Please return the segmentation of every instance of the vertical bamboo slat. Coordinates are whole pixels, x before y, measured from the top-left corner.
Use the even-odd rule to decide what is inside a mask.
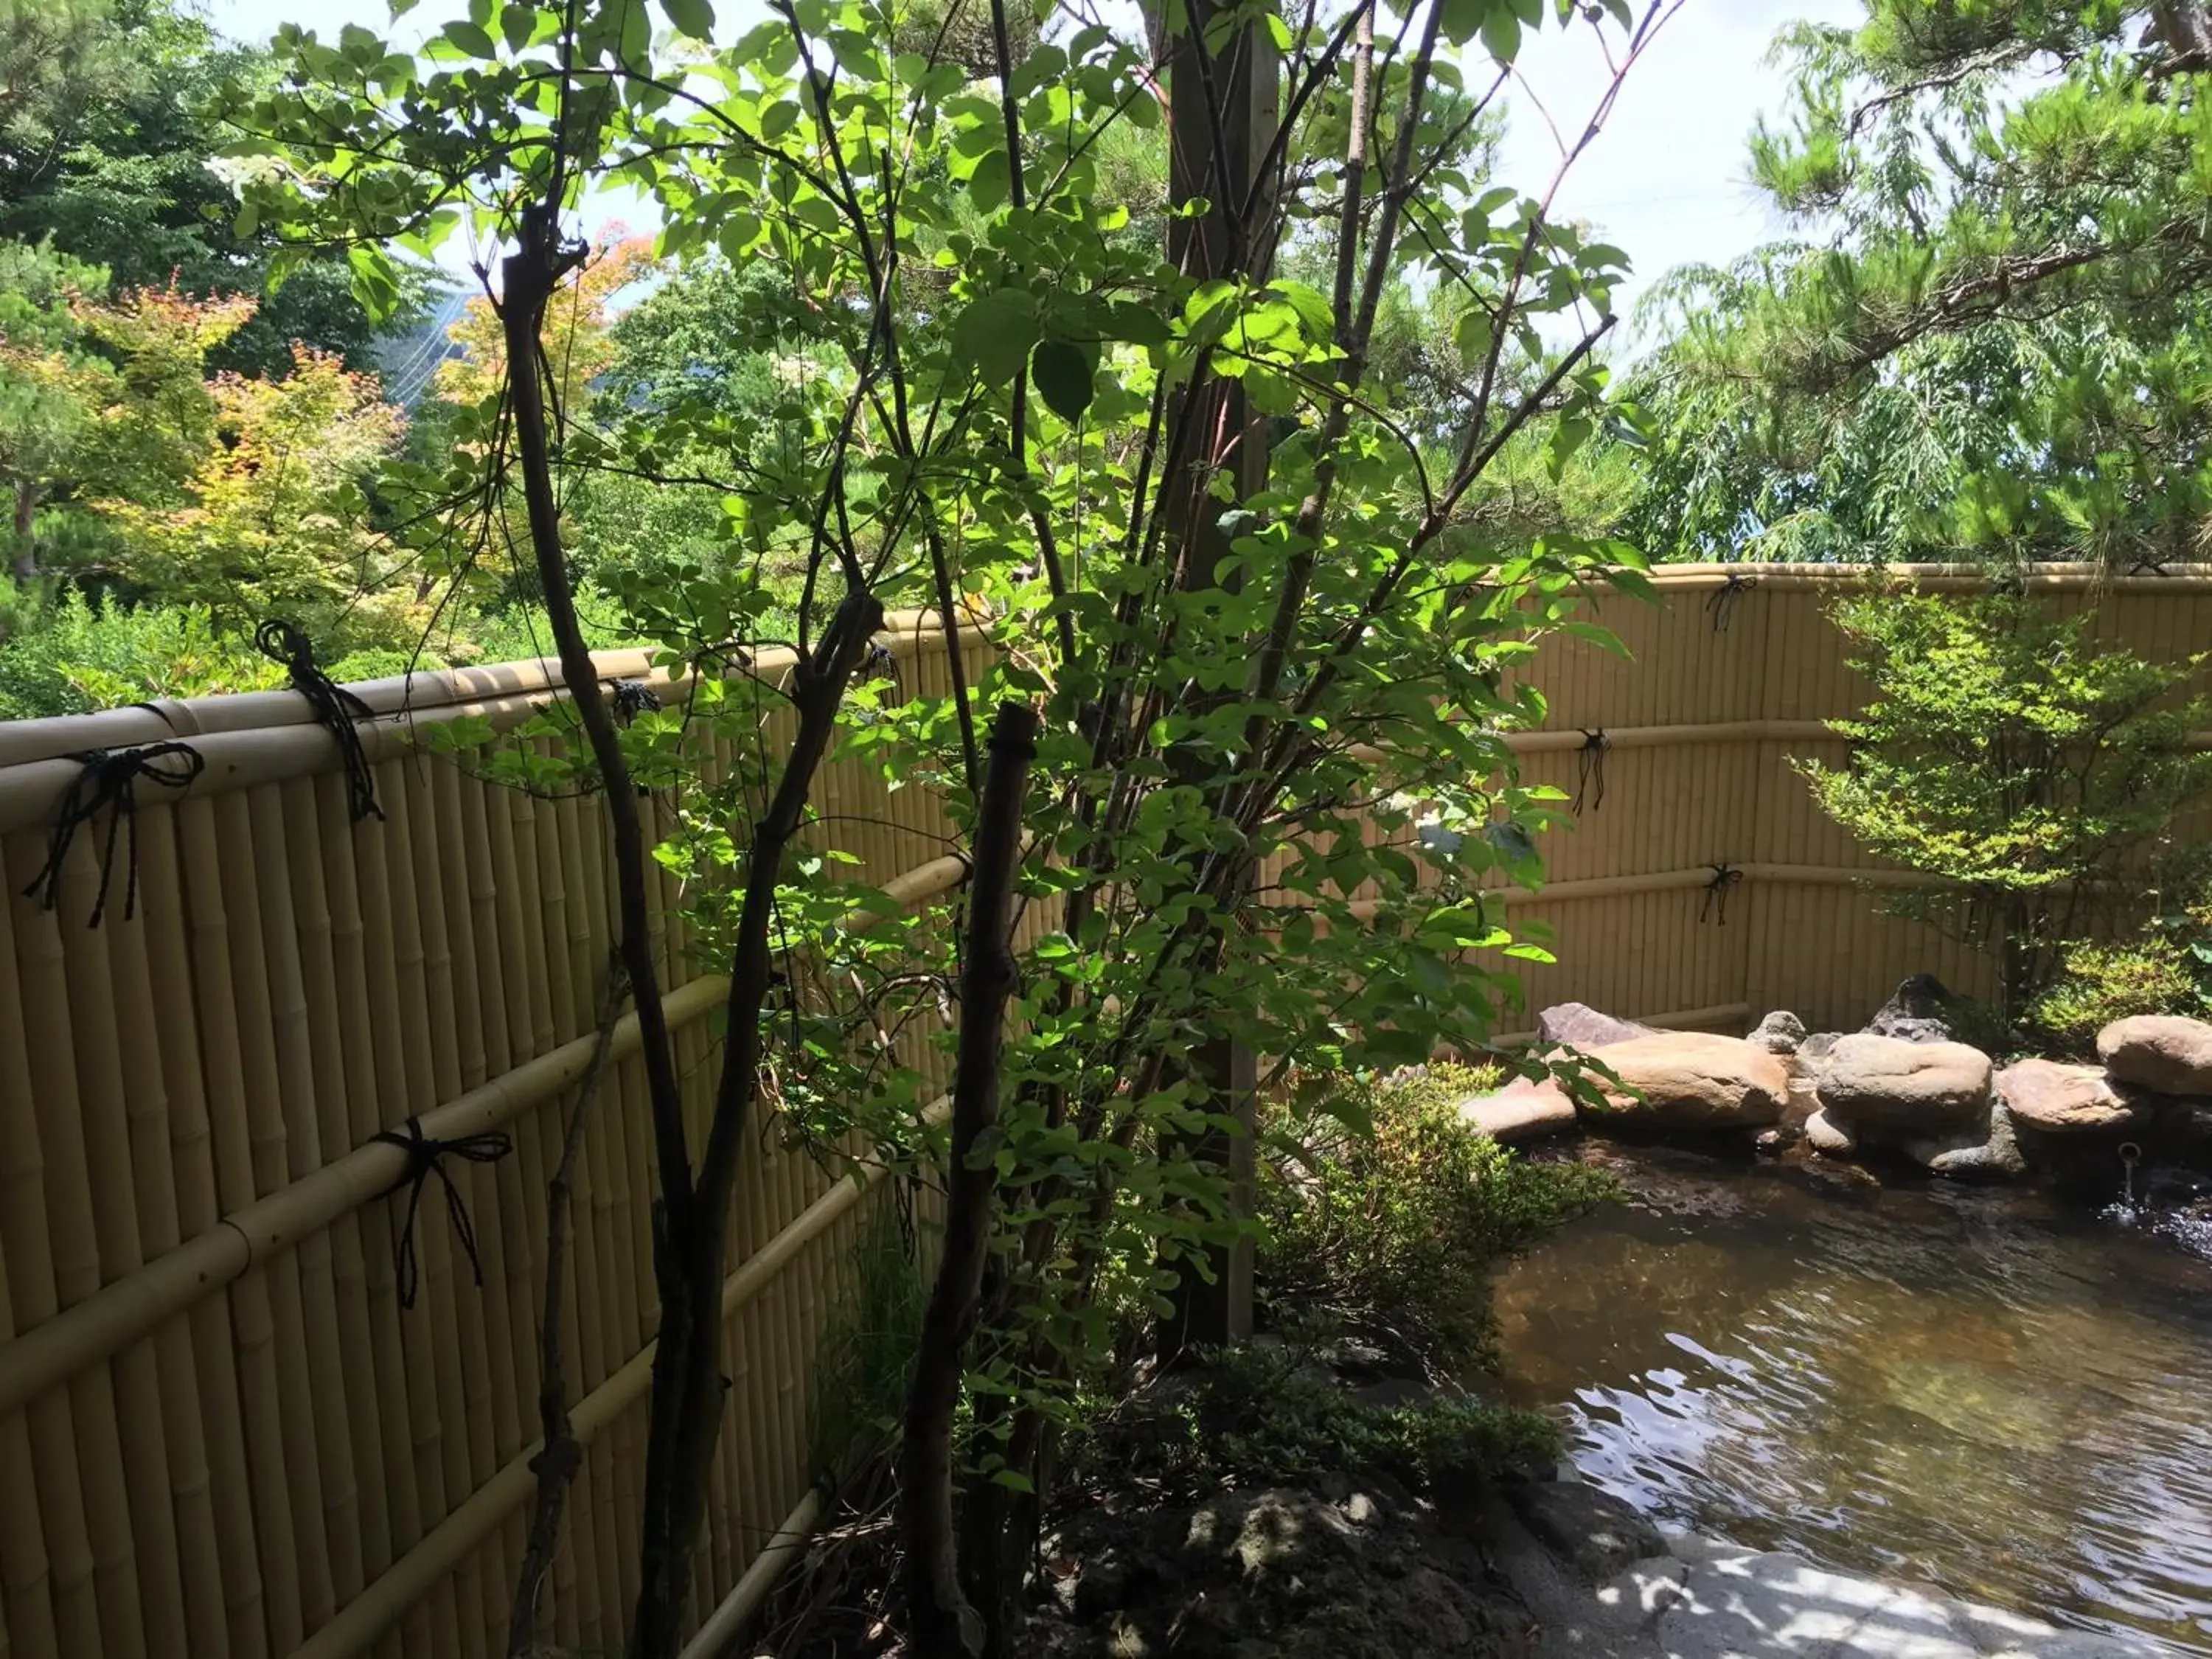
[[[43,1165],[52,1302],[29,1310],[35,1319],[74,1304],[95,1292],[102,1281],[92,1173],[88,1164],[72,1041],[67,968],[57,918],[20,896],[16,872],[36,872],[44,861],[45,844],[34,833],[9,837],[5,860],[8,891],[3,902],[10,908],[23,1024],[43,1039],[27,1049],[33,1081],[29,1095]],[[88,1369],[69,1385],[76,1462],[70,1467],[68,1444],[37,1448],[45,1456],[39,1473],[42,1506],[62,1499],[58,1489],[65,1482],[79,1487],[90,1548],[90,1582],[57,1584],[57,1594],[70,1601],[70,1626],[97,1630],[101,1651],[143,1656],[145,1645],[118,1414],[110,1369],[103,1365]],[[75,856],[89,859],[91,849],[80,844]],[[115,1200],[103,1195],[102,1206],[112,1211]],[[97,1612],[82,1600],[97,1597]]]
[[[135,1186],[136,1242],[140,1260],[157,1260],[181,1242],[174,1150],[176,1127],[149,953],[155,914],[174,907],[173,885],[155,892],[143,886],[134,918],[109,918],[104,927],[112,979],[112,1048],[118,1058],[129,1132],[129,1163]],[[161,1436],[169,1466],[169,1514],[155,1513],[153,1522],[172,1521],[167,1539],[141,1524],[140,1550],[173,1549],[182,1611],[177,1626],[166,1632],[155,1623],[156,1599],[149,1594],[149,1649],[155,1652],[218,1652],[227,1638],[225,1599],[210,1470],[191,1324],[182,1315],[157,1328],[152,1340]],[[173,852],[173,812],[164,805],[139,808],[137,832],[148,848]],[[188,1108],[198,1142],[204,1104]],[[173,858],[159,862],[166,874]]]
[[[100,1639],[88,1598],[73,1611],[64,1596],[66,1585],[90,1583],[90,1547],[74,1486],[50,1504],[33,1440],[49,1444],[45,1461],[67,1457],[73,1443],[66,1395],[55,1390],[26,1411],[0,1418],[0,1591],[20,1659],[58,1659],[64,1651],[92,1651],[77,1644]],[[9,904],[0,902],[0,1335],[11,1337],[18,1326],[15,1307],[27,1307],[25,1323],[52,1315],[54,1302],[40,1152]],[[9,875],[7,860],[0,855],[0,879]]]
[[[216,812],[226,854],[223,884],[243,1078],[243,1105],[249,1127],[253,1195],[265,1196],[281,1189],[293,1177],[286,1102],[312,1085],[312,1066],[302,1066],[292,1005],[297,995],[296,963],[273,975],[268,954],[272,939],[281,941],[280,923],[264,928],[261,870],[281,852],[256,845],[252,792],[232,792],[216,797]],[[308,1631],[318,1627],[335,1612],[320,1444],[322,1429],[315,1407],[315,1364],[303,1338],[306,1323],[301,1256],[291,1252],[273,1261],[269,1271],[270,1322],[254,1336],[272,1358],[301,1596],[301,1613]],[[288,1024],[282,1039],[277,1030],[280,1010]]]

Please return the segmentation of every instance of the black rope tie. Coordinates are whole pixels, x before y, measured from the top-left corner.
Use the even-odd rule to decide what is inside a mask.
[[[663,705],[658,694],[644,680],[630,678],[616,678],[611,682],[612,704],[617,715],[625,727],[630,726],[640,714],[660,709]]]
[[[1612,744],[1604,727],[1582,729],[1584,741],[1577,753],[1577,787],[1570,809],[1574,816],[1582,816],[1586,803],[1592,811],[1601,807],[1605,795],[1605,760]]]
[[[507,1133],[494,1132],[446,1140],[424,1136],[419,1118],[410,1117],[404,1132],[387,1130],[371,1137],[372,1141],[392,1144],[406,1151],[408,1161],[403,1174],[380,1196],[388,1196],[404,1187],[410,1189],[404,1216],[394,1242],[394,1260],[401,1308],[412,1309],[419,1289],[420,1268],[416,1240],[416,1218],[428,1180],[434,1174],[443,1185],[451,1225],[467,1259],[476,1285],[483,1285],[483,1272],[473,1225],[458,1188],[441,1160],[449,1155],[476,1164],[493,1164],[513,1151],[513,1143]]]
[[[1742,595],[1757,584],[1756,577],[1732,572],[1706,601],[1705,608],[1712,619],[1712,631],[1717,634],[1726,632],[1734,611]]]
[[[286,667],[293,689],[307,699],[318,723],[331,732],[338,744],[349,781],[350,817],[356,823],[372,816],[380,820],[386,817],[375,799],[374,778],[355,722],[375,718],[374,711],[356,696],[337,684],[315,663],[313,645],[304,631],[290,622],[271,618],[261,623],[255,634],[255,645],[264,657]]]
[[[1710,919],[1721,927],[1725,925],[1725,910],[1728,895],[1743,878],[1743,872],[1732,865],[1723,862],[1712,865],[1713,876],[1705,886],[1698,919],[1701,924]]]
[[[118,835],[129,824],[125,921],[134,917],[139,859],[135,786],[141,778],[170,789],[185,790],[204,769],[204,757],[184,742],[167,741],[138,748],[118,750],[94,750],[73,755],[82,769],[71,784],[50,833],[46,861],[40,872],[21,891],[50,912],[58,905],[59,884],[78,828],[89,824],[104,808],[109,814],[107,831],[100,850],[100,882],[88,924],[96,929],[102,919],[110,889]],[[174,757],[182,763],[177,769],[153,763],[164,757]]]

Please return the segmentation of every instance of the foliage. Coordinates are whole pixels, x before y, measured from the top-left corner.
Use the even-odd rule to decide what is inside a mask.
[[[2181,805],[2212,785],[2212,757],[2191,752],[2188,736],[2206,717],[2203,703],[2178,704],[2175,695],[2204,659],[2156,665],[2092,641],[2087,617],[2051,619],[2027,598],[2002,594],[1968,599],[1899,590],[1846,600],[1833,611],[1836,625],[1862,653],[1855,661],[1875,694],[1856,719],[1831,724],[1853,747],[1845,767],[1799,761],[1820,806],[1875,854],[1940,879],[1940,886],[1886,890],[1883,903],[1894,912],[1931,921],[1998,954],[2005,1017],[2017,1019],[2052,976],[2063,944],[2089,931],[2088,921],[2130,889],[2141,891],[2146,855]]]
[[[2085,1054],[2093,1052],[2097,1032],[2112,1021],[2135,1015],[2185,1015],[2203,1018],[2212,1013],[2212,883],[2201,879],[2167,896],[2133,938],[2115,943],[2075,941],[2064,947],[2058,975],[2028,1011],[2030,1025],[2065,1050]]]
[[[1262,1127],[1271,1151],[1262,1172],[1260,1209],[1265,1230],[1257,1262],[1264,1298],[1285,1315],[1326,1310],[1358,1332],[1437,1371],[1455,1376],[1492,1358],[1489,1285],[1492,1267],[1564,1222],[1616,1194],[1609,1176],[1576,1164],[1531,1164],[1465,1123],[1454,1103],[1499,1085],[1497,1069],[1435,1065],[1417,1073],[1382,1078],[1323,1078],[1305,1085],[1304,1109],[1285,1103]]]
[[[555,398],[559,409],[580,414],[592,383],[609,368],[615,358],[611,302],[618,295],[649,276],[654,269],[650,239],[609,233],[562,284],[548,311],[546,350],[555,371]],[[439,392],[455,401],[471,404],[497,397],[506,383],[507,367],[500,320],[490,296],[476,295],[447,332],[465,355],[441,362],[434,380]]]
[[[1362,1402],[1318,1366],[1316,1350],[1294,1344],[1251,1344],[1208,1352],[1193,1367],[1184,1385],[1169,1395],[1165,1412],[1142,1423],[1143,1474],[1174,1492],[1202,1498],[1230,1486],[1255,1489],[1334,1476],[1382,1474],[1419,1492],[1472,1486],[1554,1465],[1560,1451],[1559,1431],[1552,1419],[1536,1412],[1494,1405],[1449,1391],[1403,1405]],[[1112,1434],[1106,1443],[1122,1452],[1127,1437]]]
[[[210,106],[226,84],[264,82],[270,70],[267,53],[231,46],[186,0],[0,0],[0,238],[40,243],[107,270],[118,289],[160,289],[173,283],[187,294],[244,295],[260,302],[253,316],[218,352],[216,368],[273,377],[284,372],[295,342],[344,356],[356,368],[366,367],[378,330],[351,294],[344,258],[337,251],[304,250],[279,285],[276,238],[240,215],[233,185],[209,163],[231,137]],[[421,268],[407,266],[404,288],[411,297],[421,287]]]
[[[244,638],[262,617],[283,616],[328,640],[343,630],[355,641],[395,644],[422,629],[411,612],[416,587],[371,525],[362,481],[376,463],[396,449],[404,423],[398,411],[383,402],[374,379],[347,371],[336,357],[302,347],[288,377],[276,382],[228,374],[189,386],[212,404],[212,428],[182,485],[183,503],[166,509],[129,499],[104,500],[97,506],[118,527],[126,552],[118,573],[132,585],[167,602],[204,606],[231,633]]]
[[[246,212],[302,240],[349,240],[365,295],[396,293],[380,246],[423,250],[466,225],[501,243],[506,394],[460,410],[450,454],[389,469],[380,484],[425,571],[476,581],[521,552],[550,606],[575,699],[543,730],[588,739],[551,763],[599,786],[618,850],[637,834],[635,782],[674,792],[684,828],[657,853],[694,903],[690,937],[732,987],[716,1111],[695,1158],[666,1044],[642,1041],[660,1147],[659,1328],[635,1644],[643,1659],[672,1650],[722,1401],[714,1328],[734,1166],[766,1091],[808,1133],[908,1169],[938,1154],[918,1053],[960,972],[943,907],[901,915],[867,879],[809,850],[813,769],[833,745],[902,787],[938,785],[969,847],[992,705],[1025,702],[1043,723],[1018,877],[1025,921],[1006,1042],[987,1053],[998,1121],[981,1147],[991,1262],[961,1376],[975,1432],[960,1507],[974,1594],[1000,1632],[1011,1497],[1032,1495],[1051,1431],[1131,1331],[1237,1237],[1222,1139],[1241,1132],[1233,1085],[1207,1058],[1231,1042],[1304,1067],[1376,1067],[1480,1047],[1540,945],[1513,935],[1487,885],[1541,878],[1533,836],[1558,793],[1521,785],[1504,732],[1544,713],[1516,673],[1596,581],[1644,592],[1634,554],[1604,537],[1482,516],[1483,483],[1516,440],[1565,465],[1609,412],[1597,347],[1623,258],[1552,220],[1553,180],[1531,195],[1480,178],[1481,118],[1503,71],[1462,72],[1462,47],[1510,62],[1526,30],[1569,15],[1537,0],[1413,0],[1390,15],[1345,7],[1173,20],[1155,42],[1069,15],[1018,66],[994,11],[992,76],[901,49],[903,9],[882,0],[796,0],[725,46],[703,0],[673,0],[663,36],[644,7],[591,0],[457,17],[416,60],[366,32],[283,34],[283,84],[241,107]],[[560,397],[556,350],[538,315],[584,249],[564,234],[584,190],[636,188],[661,211],[663,258],[733,266],[785,296],[722,345],[796,362],[766,417],[690,398],[675,410]],[[604,574],[673,661],[712,665],[687,704],[616,725],[564,609],[574,571],[562,505],[590,475],[722,488],[717,554]],[[1286,122],[1248,179],[1207,179],[1197,144],[1170,179],[1164,252],[1101,188],[1097,140],[1121,128],[1226,131],[1210,65],[1267,64]],[[1370,368],[1384,294],[1441,283],[1470,295],[1456,385],[1432,420]],[[995,647],[942,683],[903,684],[865,648],[884,611],[921,605]],[[1571,22],[1607,31],[1625,75],[1668,9],[1610,0]],[[625,957],[646,1033],[659,997],[641,898],[623,900]],[[908,1597],[912,1619],[953,1613],[941,1581]],[[943,1559],[944,1531],[916,1526],[908,1559]],[[638,852],[618,852],[624,894],[643,892]],[[1275,257],[1311,248],[1326,286]],[[502,776],[544,768],[517,744]]]
[[[2212,507],[2212,453],[2205,437],[2212,369],[2205,345],[2212,269],[2198,218],[2212,142],[2203,90],[2211,28],[2200,0],[2148,9],[2092,0],[1960,5],[1954,0],[1869,0],[1858,27],[1796,25],[1777,45],[1796,70],[1794,106],[1753,139],[1753,176],[1804,233],[1725,270],[1683,272],[1655,301],[1666,342],[1630,388],[1650,422],[1649,468],[1631,530],[1656,556],[1898,559],[1961,557],[2012,566],[2039,559],[2082,558],[2121,570],[2200,556]]]
[[[149,699],[179,698],[270,688],[284,683],[283,669],[256,653],[248,642],[220,632],[204,606],[134,607],[111,598],[95,602],[72,587],[52,601],[18,599],[0,642],[0,719],[21,719],[89,712]]]
[[[911,1216],[903,1224],[888,1198],[878,1204],[842,1267],[838,1295],[809,1374],[808,1461],[817,1476],[835,1480],[858,1451],[880,1446],[896,1430],[921,1323],[924,1292],[921,1268],[913,1254],[916,1237]]]

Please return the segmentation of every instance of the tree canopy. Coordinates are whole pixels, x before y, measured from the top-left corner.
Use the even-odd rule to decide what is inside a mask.
[[[2202,4],[2117,5],[2100,0],[1872,0],[1860,25],[1792,27],[1777,45],[1795,73],[1790,113],[1752,137],[1753,176],[1804,233],[1727,269],[1679,272],[1656,301],[1664,342],[1631,389],[1650,418],[1644,487],[1628,527],[1661,557],[1972,558],[1999,564],[2084,557],[2120,570],[2201,556],[2212,490],[2203,416],[2212,386],[2203,342],[2212,267],[2203,211],[2212,137],[2203,93],[2211,28]]]

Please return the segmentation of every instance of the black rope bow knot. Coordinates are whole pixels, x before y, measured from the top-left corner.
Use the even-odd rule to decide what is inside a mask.
[[[412,1309],[419,1289],[420,1267],[416,1242],[416,1218],[428,1180],[434,1174],[444,1186],[450,1223],[467,1259],[477,1286],[483,1285],[483,1271],[472,1223],[454,1180],[441,1161],[448,1155],[477,1164],[493,1164],[513,1152],[510,1136],[499,1131],[444,1140],[424,1135],[419,1117],[410,1117],[404,1131],[386,1130],[370,1139],[400,1146],[407,1154],[407,1167],[381,1196],[387,1196],[406,1187],[410,1191],[405,1213],[394,1243],[394,1260],[401,1308]]]
[[[375,799],[374,778],[355,722],[374,718],[374,711],[353,693],[332,681],[315,660],[313,645],[304,630],[289,622],[273,618],[261,623],[255,634],[255,645],[264,657],[286,667],[293,689],[307,698],[319,724],[329,730],[338,744],[349,782],[350,817],[354,823],[372,816],[380,820],[386,817]]]
[[[57,906],[61,878],[78,828],[89,824],[104,808],[109,812],[108,828],[100,851],[100,882],[88,925],[97,928],[102,919],[110,888],[118,837],[126,823],[130,829],[125,921],[133,918],[138,878],[138,836],[135,787],[142,778],[167,788],[182,790],[201,775],[205,758],[184,742],[172,740],[123,750],[93,750],[73,755],[82,769],[71,784],[50,833],[46,865],[21,892],[49,912]],[[154,763],[172,757],[182,763],[180,768],[163,767]]]
[[[1583,812],[1586,799],[1592,811],[1601,807],[1605,795],[1604,761],[1613,744],[1603,727],[1582,729],[1584,741],[1577,753],[1577,787],[1571,805],[1571,812],[1578,817]]]
[[[617,714],[625,726],[630,726],[640,714],[662,708],[661,699],[648,684],[641,679],[618,678],[611,682],[612,705]]]
[[[1743,594],[1756,585],[1757,577],[1731,571],[1722,585],[1708,599],[1705,607],[1712,620],[1712,630],[1717,634],[1726,632],[1734,611]]]
[[[1710,918],[1718,926],[1725,926],[1725,909],[1728,895],[1743,878],[1743,872],[1732,865],[1723,862],[1712,865],[1713,876],[1705,886],[1698,916],[1701,924]]]

